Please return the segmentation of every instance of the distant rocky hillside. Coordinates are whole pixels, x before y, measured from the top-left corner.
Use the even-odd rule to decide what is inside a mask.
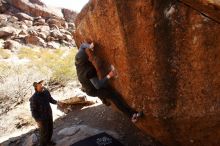
[[[60,46],[64,46],[71,47],[75,45],[75,43],[72,37],[72,33],[75,27],[73,22],[77,14],[76,12],[67,9],[46,7],[46,5],[39,0],[0,0],[0,39],[4,40],[1,47],[7,49],[12,49],[17,48],[21,45],[34,45],[42,47],[53,48],[59,48]]]

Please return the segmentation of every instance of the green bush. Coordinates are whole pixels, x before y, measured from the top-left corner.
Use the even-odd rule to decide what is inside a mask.
[[[76,79],[76,72],[74,64],[74,60],[77,50],[76,48],[68,49],[55,49],[35,48],[36,49],[28,48],[22,48],[18,51],[17,56],[21,59],[25,58],[30,60],[29,64],[30,68],[36,68],[36,72],[40,72],[43,74],[45,74],[47,79],[49,78],[49,83],[52,85],[57,84],[64,86],[70,81],[72,81]]]
[[[51,68],[52,72],[52,75],[50,81],[50,82],[57,83],[58,83],[65,86],[66,82],[67,84],[68,82],[76,79],[76,72],[74,64],[74,60],[76,52],[75,49],[73,50],[71,50],[69,54],[63,57],[61,57],[59,56],[60,59],[57,59],[57,57],[54,58],[53,62],[49,62],[51,63],[47,65]]]
[[[77,49],[75,48],[67,50],[58,49],[54,50],[48,49],[40,49],[39,53],[31,56],[29,59],[31,58],[31,65],[32,64],[37,67],[38,71],[43,72],[41,73],[47,74],[50,78],[50,84],[59,84],[63,86],[64,86],[70,81],[72,81],[76,79],[76,72],[74,64],[74,60],[76,52]],[[33,56],[39,56],[37,58]]]

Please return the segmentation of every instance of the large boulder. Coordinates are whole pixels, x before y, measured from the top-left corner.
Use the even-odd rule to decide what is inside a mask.
[[[10,5],[4,0],[0,0],[0,13],[4,13],[5,12],[9,9]]]
[[[18,37],[19,38],[23,38],[28,35],[28,31],[24,30],[23,30],[19,32]]]
[[[60,48],[60,43],[53,41],[52,42],[48,42],[47,45],[48,48],[56,49]]]
[[[45,19],[40,17],[36,17],[33,22],[34,27],[35,26],[39,26],[46,25],[45,20]]]
[[[62,20],[55,18],[49,18],[47,21],[48,25],[51,27],[57,26],[55,27],[59,28],[64,28],[66,24],[64,20]]]
[[[52,8],[46,7],[43,5],[39,4],[39,2],[32,3],[31,1],[27,0],[7,0],[7,2],[8,2],[13,6],[18,9],[24,12],[33,16],[43,16],[41,17],[48,18],[54,16],[61,19],[63,18],[63,14],[61,10],[62,9],[56,8]],[[36,1],[38,0],[34,0]]]
[[[8,40],[6,41],[5,41],[4,45],[4,49],[14,50],[15,49],[19,49],[21,46],[22,45],[18,42],[13,40]]]
[[[26,20],[33,21],[33,17],[32,17],[29,15],[25,13],[20,12],[16,14],[17,18],[21,21]]]
[[[7,20],[9,17],[9,15],[5,14],[0,14],[0,21],[7,21]]]
[[[50,34],[50,35],[58,40],[62,40],[65,39],[63,34],[58,30],[52,30]]]
[[[33,27],[36,31],[48,33],[50,32],[50,27],[47,25],[44,25],[40,26],[35,26]]]
[[[46,45],[45,41],[41,38],[37,36],[29,35],[25,37],[25,40],[26,44],[30,44],[38,46],[46,47]]]
[[[64,19],[68,22],[74,22],[77,15],[78,14],[74,11],[67,9],[63,8],[62,10],[63,16],[64,14]]]
[[[39,32],[38,35],[39,37],[45,40],[47,39],[47,34],[43,32]]]
[[[29,27],[31,27],[33,25],[33,21],[27,20],[23,20],[24,23]]]
[[[8,18],[9,23],[10,22],[15,23],[18,21],[18,18],[14,16],[12,16]]]
[[[121,94],[124,99],[130,106],[139,111],[144,111],[145,117],[140,121],[136,125],[146,133],[151,135],[166,145],[171,146],[219,146],[220,140],[220,73],[220,24],[217,17],[212,17],[214,13],[218,14],[218,5],[213,4],[216,10],[203,3],[194,3],[191,5],[186,5],[180,1],[165,0],[155,0],[151,1],[141,0],[91,0],[76,18],[76,26],[75,39],[78,46],[86,39],[92,39],[96,45],[95,51],[97,56],[104,62],[101,63],[107,67],[98,69],[100,76],[105,76],[108,68],[112,63],[116,68],[118,73],[118,78],[112,81],[111,85]],[[201,0],[206,2],[209,0]],[[192,2],[194,0],[187,0]]]
[[[37,4],[41,6],[45,6],[45,4],[40,0],[28,0],[32,3]]]
[[[32,146],[37,145],[37,144],[39,140],[38,137],[40,136],[37,136],[37,135],[33,133],[32,135],[27,137],[22,145],[23,146]]]
[[[16,34],[17,32],[18,31],[14,28],[9,26],[5,27],[0,28],[0,38],[5,38],[10,37]]]

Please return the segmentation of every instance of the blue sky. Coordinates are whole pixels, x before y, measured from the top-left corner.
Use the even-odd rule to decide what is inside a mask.
[[[47,5],[50,6],[61,7],[70,9],[75,11],[80,12],[80,11],[83,7],[89,0],[40,0],[43,2]]]

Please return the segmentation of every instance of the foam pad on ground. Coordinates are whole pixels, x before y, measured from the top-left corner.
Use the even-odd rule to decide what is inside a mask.
[[[120,142],[111,136],[105,133],[101,133],[96,135],[95,135],[80,141],[75,143],[75,144],[70,145],[72,146],[123,146]]]

